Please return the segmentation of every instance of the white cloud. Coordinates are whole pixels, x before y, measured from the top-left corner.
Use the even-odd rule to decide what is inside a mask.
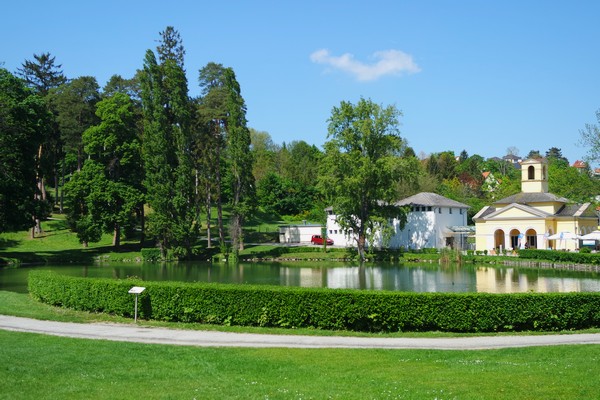
[[[420,72],[418,65],[413,61],[412,56],[396,49],[375,52],[372,57],[376,62],[368,64],[355,60],[352,54],[346,53],[338,57],[331,55],[328,49],[322,49],[314,52],[310,55],[311,62],[327,65],[335,69],[349,73],[355,77],[358,81],[373,81],[387,75],[395,75],[408,74]]]

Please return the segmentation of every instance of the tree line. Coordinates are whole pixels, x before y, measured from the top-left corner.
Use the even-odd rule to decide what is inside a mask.
[[[359,250],[364,247],[365,234],[374,223],[384,223],[388,217],[405,215],[403,210],[393,206],[397,200],[422,191],[435,192],[471,206],[470,217],[485,205],[520,191],[520,173],[513,163],[503,159],[488,159],[462,151],[458,156],[451,151],[417,156],[399,132],[400,111],[394,106],[384,106],[363,98],[356,104],[342,101],[332,112],[328,122],[328,138],[322,150],[301,140],[275,145],[269,134],[247,127],[246,106],[234,70],[212,61],[198,71],[199,97],[190,97],[184,62],[185,50],[179,32],[170,26],[160,33],[157,47],[146,51],[142,66],[129,80],[114,74],[101,90],[94,76],[67,79],[53,55],[45,52],[25,61],[15,74],[0,68],[0,166],[4,178],[0,180],[0,232],[28,228],[34,237],[41,229],[40,221],[48,217],[54,208],[67,214],[68,223],[83,244],[98,241],[103,233],[112,233],[115,247],[122,238],[141,234],[140,241],[153,240],[164,255],[169,252],[180,258],[190,257],[202,236],[210,248],[215,230],[221,250],[235,258],[244,245],[244,225],[259,212],[271,217],[324,222],[324,207],[334,206],[345,227],[359,234]],[[590,174],[571,167],[559,148],[553,147],[543,154],[532,149],[525,158],[546,156],[550,162],[549,185],[551,192],[578,202],[594,201],[600,182]],[[485,179],[491,173],[496,181],[492,188]]]

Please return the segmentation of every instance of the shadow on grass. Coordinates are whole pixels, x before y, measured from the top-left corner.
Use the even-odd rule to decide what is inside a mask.
[[[69,263],[93,263],[99,256],[111,253],[122,253],[139,252],[142,246],[138,243],[122,244],[118,249],[113,246],[103,246],[90,248],[72,249],[50,251],[46,250],[26,252],[2,252],[0,256],[4,258],[17,259],[22,263],[31,264],[46,264]]]
[[[0,250],[5,250],[5,249],[17,246],[20,242],[19,240],[7,239],[1,239],[0,237]]]

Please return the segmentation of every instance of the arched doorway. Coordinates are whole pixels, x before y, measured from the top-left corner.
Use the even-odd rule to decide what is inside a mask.
[[[537,234],[535,230],[533,229],[528,229],[526,232],[526,247],[534,249],[538,249],[537,242]]]
[[[496,249],[500,248],[504,249],[506,248],[505,243],[505,234],[503,230],[499,229],[494,232],[494,248]]]
[[[520,230],[516,229],[512,229],[510,232],[510,246],[512,249],[516,249],[520,248],[521,240],[524,240],[524,238],[519,236],[521,236]]]

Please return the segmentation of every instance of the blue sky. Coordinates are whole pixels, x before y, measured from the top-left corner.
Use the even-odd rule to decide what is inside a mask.
[[[220,1],[52,1],[4,2],[0,23],[0,62],[13,73],[25,59],[32,59],[34,53],[50,52],[70,79],[85,75],[95,76],[102,87],[113,73],[129,78],[141,67],[146,49],[154,49],[160,32],[169,24],[180,31],[186,51],[185,63],[191,95],[198,95],[198,70],[211,61],[234,68],[247,104],[249,127],[269,133],[276,144],[300,139],[321,147],[327,137],[327,121],[333,107],[344,101],[357,102],[362,96],[385,106],[393,104],[403,112],[401,133],[418,155],[449,150],[458,154],[463,150],[486,157],[505,155],[509,147],[516,148],[523,157],[532,149],[545,153],[550,147],[559,147],[571,163],[586,156],[587,149],[579,145],[580,131],[587,123],[596,123],[595,113],[600,107],[600,54],[598,50],[600,1],[400,1]]]

